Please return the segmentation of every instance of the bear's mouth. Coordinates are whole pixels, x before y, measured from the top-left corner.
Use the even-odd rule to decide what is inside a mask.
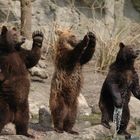
[[[17,41],[15,42],[16,46],[19,45],[21,45],[25,43],[26,39],[27,38],[23,37],[19,40],[21,41]]]
[[[132,53],[134,54],[131,54],[130,58],[134,59],[138,58],[136,59],[140,59],[140,50],[136,50]]]
[[[69,41],[69,44],[74,48],[82,41],[80,40],[78,41]]]

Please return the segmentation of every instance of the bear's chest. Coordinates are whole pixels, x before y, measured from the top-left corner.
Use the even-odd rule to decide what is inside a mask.
[[[130,86],[132,83],[133,78],[133,74],[131,70],[127,70],[124,75],[124,76],[127,86]]]
[[[0,67],[2,71],[3,72],[7,75],[11,76],[10,75],[10,74],[15,75],[22,75],[23,73],[23,76],[26,72],[26,68],[25,65],[22,61],[18,53],[14,52],[12,53],[10,53],[6,55],[1,56],[0,59]]]
[[[121,88],[125,87],[129,87],[131,85],[133,78],[133,74],[131,70],[127,70],[127,71],[122,72],[118,75],[118,79],[120,87],[123,87]]]
[[[82,71],[81,67],[77,66],[78,67],[74,67],[76,68],[72,70],[74,71],[70,71],[62,70],[63,69],[59,70],[57,69],[54,74],[53,80],[53,84],[55,82],[58,88],[59,86],[59,89],[67,89],[67,91],[71,92],[71,90],[79,91],[81,88],[83,80]]]
[[[75,68],[72,72],[63,71],[63,77],[65,80],[63,82],[64,86],[66,84],[73,86],[71,87],[76,86],[77,86],[78,83],[78,86],[80,82],[81,84],[82,75],[82,71],[80,67]],[[67,80],[67,84],[66,82]]]
[[[128,98],[129,101],[130,95],[130,90],[129,90],[132,83],[133,77],[133,72],[130,70],[128,70],[123,73],[122,74],[122,78],[120,78],[121,82],[120,87],[122,97],[125,97],[126,100]]]

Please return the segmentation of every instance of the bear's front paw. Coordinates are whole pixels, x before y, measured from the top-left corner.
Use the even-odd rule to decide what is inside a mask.
[[[83,47],[83,49],[87,47],[89,42],[89,38],[87,34],[86,34],[83,39],[83,40],[79,42],[81,43],[79,43],[81,47],[82,49]]]
[[[42,44],[44,36],[42,32],[40,31],[34,31],[32,35],[33,41],[34,42],[40,44]]]
[[[90,40],[95,41],[96,39],[96,37],[94,33],[90,32],[88,32],[87,35],[88,36]]]

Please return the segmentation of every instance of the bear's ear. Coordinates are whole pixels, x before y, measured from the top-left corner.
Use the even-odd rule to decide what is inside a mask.
[[[1,31],[1,35],[5,35],[8,30],[6,26],[3,26]]]
[[[120,42],[119,46],[120,48],[124,48],[125,47],[124,43]]]
[[[59,29],[58,29],[55,31],[56,35],[60,36],[60,35],[64,32]]]
[[[6,26],[3,26],[1,31],[1,35],[5,35],[8,30]]]

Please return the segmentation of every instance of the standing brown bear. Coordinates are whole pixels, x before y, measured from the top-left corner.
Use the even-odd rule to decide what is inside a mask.
[[[55,69],[52,80],[51,85],[50,104],[50,108],[54,126],[54,130],[60,133],[64,132],[65,131],[72,134],[78,134],[78,132],[72,130],[73,127],[76,119],[77,111],[77,98],[81,90],[83,78],[82,73],[82,66],[88,62],[92,57],[95,50],[96,40],[95,35],[91,32],[90,32],[86,35],[85,36],[83,40],[78,42],[75,35],[70,31],[66,30],[62,31],[64,32],[59,32],[59,38],[56,45],[55,64]]]
[[[0,39],[0,132],[7,123],[11,122],[15,124],[16,132],[16,134],[20,135],[24,135],[29,137],[33,137],[27,132],[28,130],[29,113],[28,94],[29,94],[30,82],[29,73],[27,68],[30,68],[36,65],[41,55],[41,48],[43,39],[43,35],[41,32],[37,31],[33,33],[33,42],[32,49],[30,50],[26,50],[22,48],[21,49],[21,45],[24,41],[24,38],[21,38],[15,28],[11,29],[8,30],[7,27],[3,26],[2,29]]]
[[[100,97],[99,106],[102,113],[102,115],[101,122],[103,126],[110,129],[109,121],[113,121],[113,117],[114,107],[118,108],[122,108],[122,115],[120,127],[118,131],[118,135],[119,134],[125,135],[128,138],[132,137],[131,136],[126,130],[130,117],[130,113],[128,105],[129,101],[130,101],[131,93],[137,98],[140,99],[140,93],[139,80],[137,72],[135,70],[134,66],[134,62],[137,57],[139,53],[139,50],[134,50],[131,45],[130,47],[129,45],[127,46],[122,43],[120,43],[120,49],[117,55],[115,62],[112,64],[111,64],[109,72],[103,84]]]

